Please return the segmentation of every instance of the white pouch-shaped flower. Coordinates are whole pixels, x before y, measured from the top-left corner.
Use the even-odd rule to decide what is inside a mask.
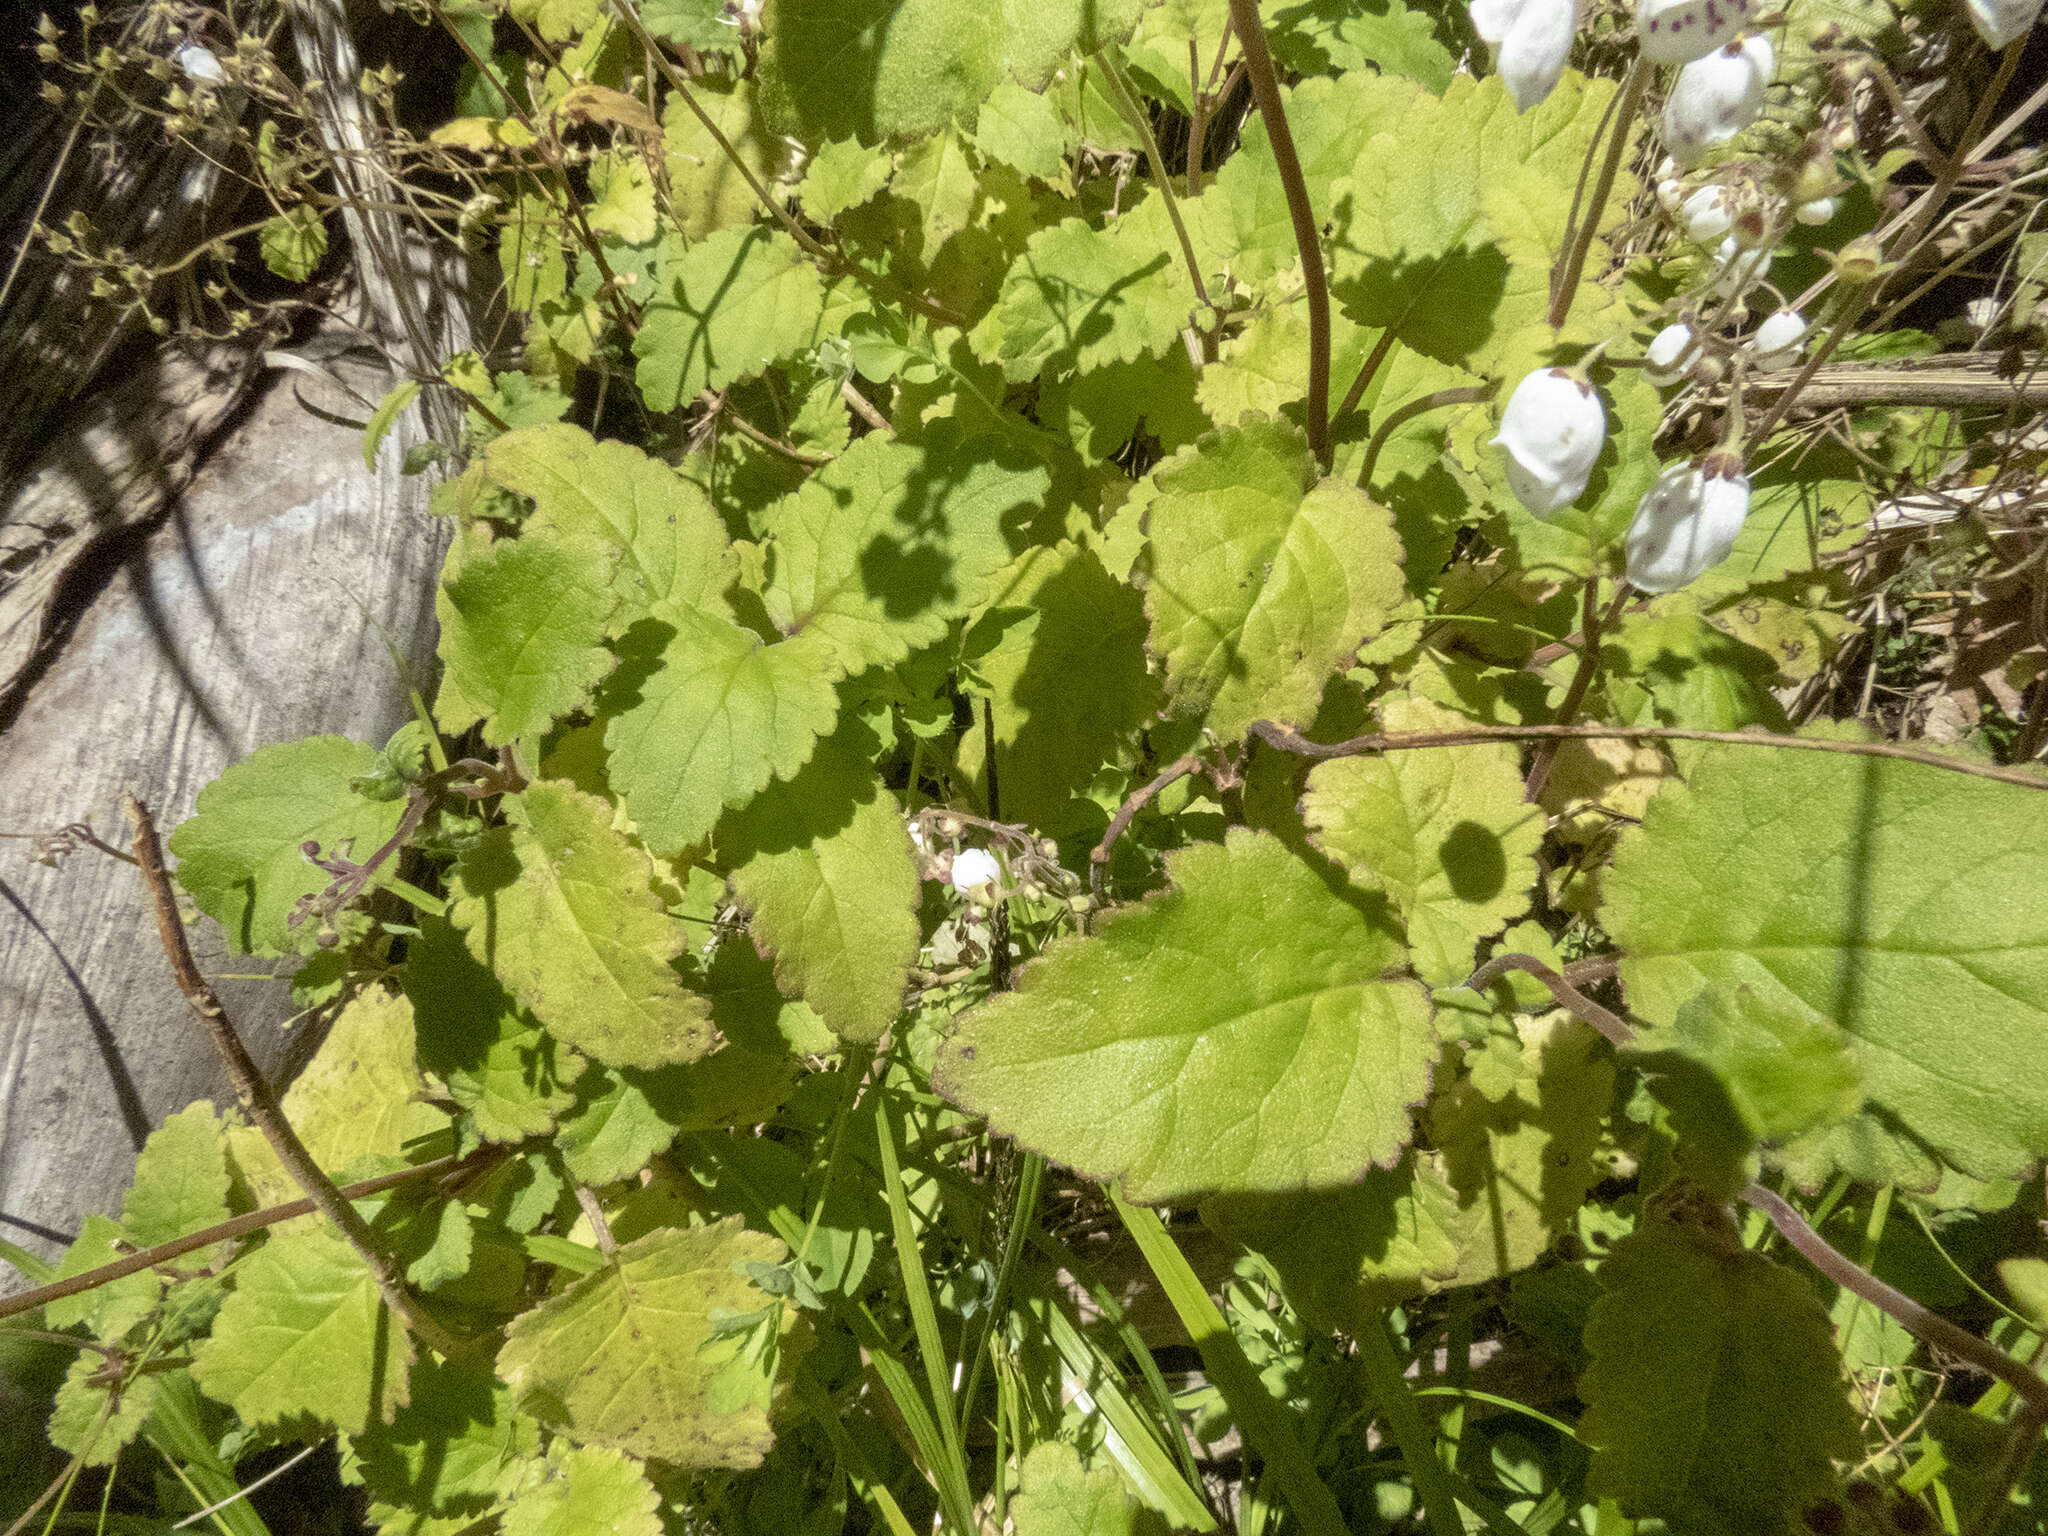
[[[1812,226],[1822,226],[1832,221],[1839,207],[1839,199],[1833,196],[1826,196],[1795,205],[1793,212],[1794,218],[1801,224]]]
[[[1687,64],[1729,43],[1747,27],[1752,0],[1637,0],[1636,13],[1638,43],[1643,56],[1656,63]]]
[[[1503,450],[1509,486],[1525,508],[1538,517],[1549,517],[1581,496],[1605,441],[1606,423],[1603,404],[1591,385],[1562,369],[1539,369],[1521,380],[1503,412],[1500,431],[1492,443]]]
[[[1689,238],[1702,244],[1712,243],[1728,235],[1734,225],[1738,211],[1734,198],[1728,188],[1720,185],[1711,185],[1701,188],[1685,199],[1677,214],[1679,224]]]
[[[1756,368],[1763,372],[1781,371],[1799,361],[1808,325],[1796,310],[1779,310],[1767,317],[1759,327],[1752,340]]]
[[[1683,587],[1727,557],[1749,511],[1750,487],[1738,457],[1714,453],[1698,466],[1683,462],[1667,468],[1641,500],[1625,540],[1628,580],[1640,591],[1666,594]]]
[[[187,44],[177,51],[174,61],[186,78],[198,84],[216,86],[224,84],[227,77],[222,65],[212,51],[199,44]]]
[[[1644,375],[1650,382],[1661,387],[1676,383],[1688,373],[1700,354],[1691,327],[1682,321],[1661,330],[1647,348],[1644,361]]]
[[[2037,23],[2043,8],[2043,0],[1966,0],[1966,6],[1972,25],[1986,45],[1996,50],[2001,50],[2025,35]]]
[[[1495,65],[1520,113],[1544,100],[1556,85],[1568,60],[1578,21],[1578,0],[1472,0],[1470,15],[1476,31],[1489,46]]]
[[[993,854],[985,850],[971,848],[960,851],[954,858],[949,879],[955,890],[965,895],[986,895],[1002,877],[1001,866]]]
[[[1664,107],[1663,122],[1665,143],[1672,156],[1684,165],[1693,165],[1708,148],[1729,140],[1758,117],[1776,64],[1769,39],[1756,35],[1727,45],[1687,65],[1680,72]]]

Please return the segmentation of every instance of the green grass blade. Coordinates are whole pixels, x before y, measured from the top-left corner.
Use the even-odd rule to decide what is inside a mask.
[[[795,1383],[798,1397],[825,1431],[857,1492],[871,1503],[894,1536],[917,1536],[891,1491],[875,1474],[865,1455],[840,1422],[837,1408],[826,1389],[806,1367],[799,1367]]]
[[[963,1438],[978,1392],[987,1351],[987,1338],[996,1318],[1004,1316],[1016,1269],[1035,1218],[1046,1162],[1039,1154],[1025,1152],[1018,1178],[1011,1222],[1006,1234],[997,1279],[989,1304],[979,1320],[967,1329],[969,1342],[962,1350],[963,1359],[968,1361],[966,1387],[960,1398],[960,1425]]]
[[[1436,1451],[1433,1438],[1403,1378],[1403,1368],[1383,1322],[1361,1328],[1358,1338],[1358,1356],[1369,1390],[1412,1478],[1433,1536],[1462,1536],[1465,1528],[1450,1477]]]
[[[1221,1393],[1249,1443],[1264,1456],[1268,1474],[1276,1481],[1292,1512],[1311,1536],[1344,1536],[1347,1529],[1338,1504],[1298,1441],[1287,1409],[1271,1397],[1216,1306],[1156,1214],[1150,1208],[1129,1206],[1111,1188],[1108,1195],[1201,1355],[1208,1377]],[[1455,1526],[1437,1536],[1462,1536],[1462,1526]]]

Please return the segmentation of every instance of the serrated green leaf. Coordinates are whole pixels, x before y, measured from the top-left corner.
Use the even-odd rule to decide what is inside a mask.
[[[470,950],[558,1040],[599,1061],[620,1066],[653,1067],[695,1059],[710,1050],[715,1038],[705,1000],[686,989],[673,963],[691,947],[688,932],[666,909],[653,887],[654,861],[613,829],[610,805],[562,783],[538,781],[502,802],[508,822],[465,855],[456,871],[451,919],[464,933]]]
[[[372,1425],[351,1441],[366,1483],[381,1499],[432,1514],[480,1513],[494,1501],[506,1472],[513,1463],[539,1454],[539,1424],[513,1411],[510,1391],[494,1380],[487,1366],[428,1358],[414,1366],[410,1401],[385,1424]]]
[[[596,156],[588,167],[594,199],[585,207],[585,219],[593,233],[613,236],[631,245],[642,245],[655,239],[658,229],[652,174],[645,160],[635,151],[613,151]]]
[[[379,1291],[363,1260],[345,1240],[321,1227],[272,1234],[263,1247],[236,1267],[236,1287],[220,1310],[210,1335],[194,1347],[192,1373],[203,1392],[230,1405],[251,1426],[308,1415],[354,1434],[384,1420],[407,1399],[411,1347],[404,1327],[385,1313]]]
[[[1019,1470],[1019,1488],[1010,1505],[1018,1536],[1164,1536],[1168,1526],[1160,1515],[1131,1499],[1116,1468],[1102,1465],[1084,1471],[1073,1446],[1050,1440],[1033,1447]]]
[[[1653,1025],[1668,1025],[1702,988],[1752,988],[1761,1007],[1832,1025],[1861,1043],[1866,1089],[1876,1113],[1961,1170],[1981,1178],[2016,1175],[2048,1151],[2048,834],[2033,791],[1880,759],[1718,747],[1702,752],[1686,785],[1669,785],[1651,804],[1643,826],[1626,834],[1607,882],[1603,920],[1623,950],[1622,975],[1632,1011]]]
[[[1360,644],[1378,631],[1402,591],[1401,550],[1387,513],[1349,483],[1316,477],[1314,460],[1298,430],[1284,423],[1256,420],[1205,438],[1155,469],[1145,525],[1152,555],[1145,586],[1153,652],[1164,660],[1169,700],[1176,713],[1201,714],[1219,739],[1234,739],[1259,718],[1303,726],[1312,722],[1327,679],[1350,664]]]
[[[1399,0],[1371,0],[1363,5],[1346,0],[1298,0],[1264,17],[1274,58],[1287,69],[1300,74],[1368,71],[1403,76],[1440,95],[1447,89],[1456,68],[1457,57],[1438,40],[1430,12],[1408,8]]]
[[[478,1135],[487,1141],[513,1141],[553,1131],[557,1116],[576,1099],[557,1071],[558,1051],[554,1038],[506,992],[496,976],[469,952],[459,932],[444,918],[423,917],[419,935],[408,945],[404,984],[415,1009],[419,1062],[446,1085],[449,1096],[470,1114]]]
[[[1027,551],[998,585],[1003,600],[971,629],[964,644],[977,676],[992,693],[1000,800],[1005,818],[1046,829],[1105,762],[1114,760],[1123,741],[1157,712],[1161,690],[1148,669],[1144,649],[1146,625],[1140,596],[1111,578],[1094,552],[1066,546]],[[971,733],[959,744],[961,770],[980,777],[986,772],[980,733]]]
[[[96,1385],[88,1379],[108,1367],[108,1359],[95,1352],[80,1351],[58,1392],[47,1426],[48,1441],[56,1450],[77,1456],[84,1466],[110,1466],[136,1437],[154,1409],[160,1388],[157,1376],[137,1373],[123,1382]]]
[[[1405,957],[1373,898],[1338,890],[1271,836],[1233,828],[1224,846],[1197,846],[1166,857],[1171,893],[1111,915],[1092,938],[1059,940],[1022,972],[1018,990],[966,1013],[932,1069],[934,1086],[999,1131],[1092,1178],[1121,1178],[1128,1198],[1153,1204],[1205,1192],[1272,1191],[1340,1185],[1396,1158],[1411,1136],[1409,1109],[1426,1093],[1435,1052],[1426,999],[1417,984],[1385,975]]]
[[[661,1497],[635,1460],[602,1446],[575,1446],[559,1439],[551,1444],[544,1462],[533,1467],[534,1480],[515,1489],[500,1525],[503,1536],[659,1536],[664,1527],[657,1513]]]
[[[239,953],[267,955],[311,952],[319,936],[315,922],[291,927],[288,921],[299,899],[325,890],[333,877],[308,861],[301,845],[317,841],[324,856],[341,855],[364,861],[395,832],[404,804],[366,800],[351,789],[351,782],[374,771],[375,749],[337,736],[319,736],[265,747],[230,768],[200,793],[195,815],[173,831],[167,847],[178,860],[177,878],[199,909],[219,923],[229,944]]]
[[[1825,1314],[1805,1281],[1722,1235],[1654,1220],[1617,1244],[1597,1271],[1603,1294],[1593,1309],[1585,1337],[1593,1358],[1580,1387],[1588,1406],[1578,1434],[1594,1448],[1587,1493],[1616,1499],[1631,1518],[1662,1517],[1683,1532],[1790,1533],[1802,1508],[1836,1486],[1831,1461],[1860,1457],[1863,1446],[1844,1392]]]
[[[961,137],[951,129],[920,141],[897,157],[897,167],[891,182],[891,192],[913,204],[919,216],[916,227],[923,238],[918,250],[928,265],[949,238],[970,225],[979,187],[977,170]]]
[[[495,746],[545,730],[556,718],[580,706],[615,663],[601,642],[620,603],[613,583],[618,557],[596,539],[560,537],[541,529],[532,534],[496,542],[478,552],[451,558],[455,571],[436,598],[441,628],[439,651],[448,677],[437,703],[437,721],[445,731],[460,732],[481,715],[484,739]]]
[[[259,251],[265,266],[275,275],[289,282],[304,282],[318,268],[327,250],[327,233],[318,209],[302,202],[265,221],[259,230]]]
[[[620,690],[606,734],[610,774],[645,842],[658,854],[671,855],[707,836],[723,807],[743,801],[775,778],[795,774],[837,716],[836,651],[823,639],[806,635],[772,645],[716,615],[673,610],[639,627],[645,646],[629,651],[623,672],[635,677],[630,693]]]
[[[894,160],[885,149],[869,147],[852,140],[833,140],[822,145],[808,164],[797,194],[804,213],[814,220],[828,224],[845,212],[868,202],[889,183]]]
[[[133,1181],[122,1202],[122,1228],[138,1247],[153,1247],[228,1220],[228,1178],[220,1120],[211,1102],[202,1099],[171,1115],[148,1139],[135,1164]]]
[[[424,1291],[433,1291],[468,1274],[473,1258],[474,1230],[470,1217],[460,1200],[443,1201],[434,1222],[434,1235],[427,1249],[407,1264],[404,1276],[408,1284]]]
[[[1043,88],[1072,51],[1090,52],[1127,32],[1140,7],[1127,0],[1003,0],[981,5],[962,0],[771,0],[762,17],[766,40],[758,67],[763,101],[787,131],[809,139],[911,140],[941,131],[956,119],[970,123],[977,108],[1005,78],[1033,90]]]
[[[702,490],[641,449],[616,441],[599,442],[575,425],[546,425],[506,434],[489,443],[484,463],[491,478],[501,486],[534,499],[535,509],[524,536],[547,530],[576,547],[593,538],[618,548],[623,557],[618,586],[628,617],[639,617],[661,606],[723,610],[723,593],[736,577],[738,566],[723,524]]]
[[[294,1079],[283,1100],[283,1110],[315,1164],[331,1174],[362,1158],[401,1156],[423,1083],[417,1066],[412,1008],[408,999],[372,984],[355,995],[337,1017],[312,1062]],[[302,1194],[259,1130],[242,1125],[228,1132],[228,1143],[243,1178],[260,1204],[274,1204]]]
[[[717,231],[746,225],[757,212],[756,196],[737,166],[687,104],[673,93],[663,107],[663,150],[670,191],[670,210],[683,237],[698,242]],[[691,95],[739,157],[763,184],[773,184],[782,172],[787,152],[780,137],[764,130],[754,112],[752,86],[735,83],[728,75],[709,73],[692,80]],[[720,24],[720,46],[731,51],[739,46],[739,27]],[[721,0],[705,0],[719,10]]]
[[[1670,1034],[1671,1048],[1641,1054],[1655,1093],[1668,1107],[1679,1139],[1678,1162],[1696,1182],[1730,1200],[1755,1175],[1749,1157],[1757,1145],[1847,1120],[1863,1103],[1863,1070],[1842,1032],[1804,1011],[1773,1005],[1745,985],[1730,993],[1712,986],[1679,1008]]]
[[[1449,985],[1471,973],[1477,943],[1527,909],[1537,877],[1536,855],[1547,821],[1542,810],[1526,803],[1517,750],[1508,743],[1486,744],[1329,759],[1310,771],[1301,811],[1312,841],[1361,887],[1385,890],[1408,923],[1408,940],[1419,975],[1435,985]],[[1428,729],[1446,714],[1412,706],[1388,708],[1384,721],[1389,730]]]
[[[683,249],[671,244],[663,256],[655,297],[648,305],[634,340],[638,384],[651,410],[668,411],[693,401],[703,390],[724,388],[814,344],[823,308],[823,287],[815,268],[794,241],[781,231],[757,226],[720,230]]]
[[[586,1098],[562,1118],[556,1141],[570,1176],[587,1185],[611,1184],[635,1175],[675,1141],[688,1099],[675,1070],[652,1073],[591,1071],[577,1085]]]
[[[58,1298],[44,1305],[44,1317],[49,1328],[64,1329],[86,1322],[97,1339],[117,1340],[155,1309],[164,1283],[156,1273],[143,1270],[73,1296]],[[53,1270],[51,1281],[69,1279],[124,1258],[130,1246],[121,1227],[108,1216],[93,1212],[85,1217],[79,1234]]]
[[[727,15],[724,0],[646,0],[639,9],[642,22],[655,36],[702,51],[732,50],[740,46],[740,30]]]
[[[773,785],[726,818],[719,830],[720,853],[731,866],[733,889],[750,910],[749,932],[775,956],[777,980],[787,993],[803,996],[831,1028],[846,1039],[877,1040],[900,1011],[908,971],[919,949],[917,865],[898,802],[879,782],[859,733],[845,733],[820,743],[810,762],[791,780]]]
[[[1007,80],[1000,82],[981,105],[976,121],[974,146],[983,159],[1006,164],[1027,175],[1051,182],[1065,173],[1063,150],[1064,134],[1057,109],[1045,95]]]
[[[686,1469],[757,1466],[774,1441],[769,1415],[779,1361],[791,1360],[797,1351],[795,1308],[780,1308],[779,1348],[750,1349],[747,1336],[718,1328],[721,1318],[751,1314],[776,1304],[742,1272],[746,1263],[778,1264],[788,1255],[784,1244],[728,1218],[702,1228],[658,1230],[619,1248],[608,1268],[582,1279],[513,1321],[497,1360],[498,1375],[511,1387],[519,1404],[576,1441],[661,1459]]]
[[[1086,371],[1109,363],[1158,354],[1177,342],[1195,304],[1188,276],[1177,258],[1170,231],[1164,243],[1157,237],[1163,217],[1145,212],[1156,204],[1144,204],[1104,231],[1072,217],[1032,235],[1004,278],[994,317],[996,344],[991,351],[977,339],[977,349],[988,360],[1000,362],[1005,377],[1014,383],[1050,371]]]
[[[845,675],[897,661],[944,634],[948,622],[983,602],[1012,553],[1005,529],[1045,498],[1051,479],[1042,466],[997,439],[982,438],[957,448],[935,429],[925,443],[913,448],[877,434],[861,439],[769,512],[766,528],[775,553],[775,578],[762,597],[769,616],[784,633],[812,636]]]
[[[557,206],[538,194],[529,193],[512,202],[498,236],[499,265],[505,276],[508,304],[515,312],[531,314],[542,304],[560,300],[567,291],[568,264],[564,246],[562,213]]]

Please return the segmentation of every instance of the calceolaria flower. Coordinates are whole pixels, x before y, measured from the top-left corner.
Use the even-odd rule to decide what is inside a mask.
[[[1725,46],[1685,66],[1678,75],[1664,109],[1663,124],[1666,147],[1681,165],[1691,165],[1710,147],[1726,142],[1757,118],[1775,67],[1774,50],[1766,37],[1755,35]]]
[[[1538,517],[1548,517],[1582,496],[1605,441],[1606,423],[1603,403],[1589,382],[1561,368],[1537,369],[1520,382],[1503,412],[1500,431],[1492,443],[1503,450],[1509,486],[1525,508]]]
[[[1637,0],[1636,13],[1638,44],[1643,56],[1657,63],[1685,65],[1726,45],[1743,31],[1749,20],[1751,0]]]
[[[970,897],[987,898],[1002,877],[1001,866],[993,854],[985,850],[970,848],[958,852],[952,863],[950,880],[955,890]]]
[[[1697,466],[1684,462],[1668,467],[1641,500],[1626,538],[1626,577],[1639,591],[1668,594],[1685,586],[1727,557],[1748,513],[1750,489],[1739,455],[1715,452]]]
[[[1470,15],[1475,29],[1489,46],[1495,65],[1520,113],[1542,102],[1556,85],[1568,61],[1578,21],[1578,0],[1471,0]]]

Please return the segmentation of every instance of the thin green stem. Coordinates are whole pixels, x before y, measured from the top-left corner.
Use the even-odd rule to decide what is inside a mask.
[[[1373,474],[1380,454],[1393,432],[1408,421],[1429,411],[1459,404],[1475,403],[1490,398],[1497,390],[1499,381],[1490,381],[1484,385],[1436,391],[1405,403],[1387,417],[1375,431],[1369,443],[1358,479],[1359,488],[1371,493]]]
[[[1599,176],[1563,259],[1553,273],[1549,322],[1553,329],[1561,329],[1566,322],[1630,140],[1630,133],[1655,66],[1646,59],[1638,56],[1627,75]]]
[[[1017,1180],[1011,1223],[1007,1231],[995,1285],[988,1305],[982,1312],[976,1325],[968,1330],[970,1343],[963,1345],[962,1357],[968,1362],[965,1387],[959,1402],[960,1425],[963,1441],[978,1393],[990,1332],[1007,1307],[1015,1274],[1035,1219],[1046,1163],[1040,1154],[1024,1152]]]
[[[1148,116],[1124,72],[1108,50],[1094,54],[1113,89],[1118,108],[1137,135],[1181,248],[1197,300],[1202,305],[1213,310],[1199,267],[1198,261]]]
[[[1240,46],[1255,102],[1265,122],[1302,262],[1310,332],[1305,427],[1309,445],[1318,462],[1327,470],[1331,457],[1329,434],[1330,311],[1327,283],[1316,222],[1255,0],[1229,0],[1232,25]]]

